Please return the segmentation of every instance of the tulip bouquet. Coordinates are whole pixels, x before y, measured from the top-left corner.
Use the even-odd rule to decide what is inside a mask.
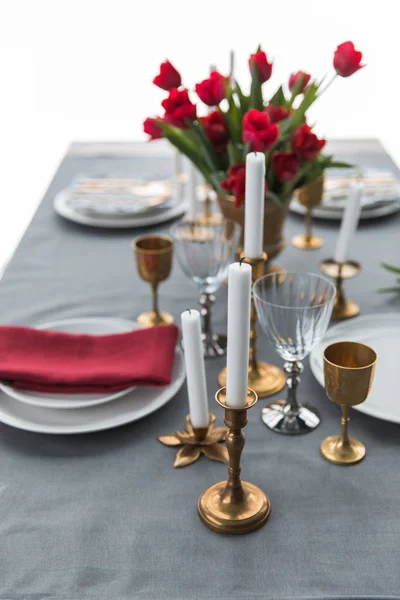
[[[181,75],[169,61],[163,62],[153,83],[162,89],[168,91],[168,97],[161,102],[165,114],[144,120],[144,131],[149,135],[151,140],[164,137],[191,160],[207,181],[218,192],[234,195],[237,208],[243,203],[245,190],[245,157],[249,151],[264,152],[266,163],[266,177],[265,190],[266,200],[272,201],[281,206],[288,202],[295,189],[313,182],[320,177],[326,168],[350,166],[336,161],[330,156],[322,153],[326,140],[318,137],[306,120],[306,111],[329,86],[336,77],[349,77],[361,68],[362,55],[349,40],[338,46],[334,54],[333,65],[335,72],[328,84],[312,79],[311,75],[302,71],[295,72],[289,78],[287,86],[281,86],[269,97],[264,91],[264,85],[272,75],[273,65],[260,47],[247,59],[251,75],[250,94],[245,94],[238,83],[213,69],[208,78],[196,84],[194,90],[189,90],[182,85]],[[207,111],[201,110],[194,100],[194,94],[207,107]]]

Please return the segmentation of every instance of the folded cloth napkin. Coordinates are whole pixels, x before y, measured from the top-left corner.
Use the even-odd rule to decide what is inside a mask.
[[[171,380],[178,330],[176,326],[162,326],[122,333],[100,336],[59,332],[12,326],[0,326],[0,379],[19,388],[54,393],[93,393],[117,391],[132,386],[147,386],[168,385]]]

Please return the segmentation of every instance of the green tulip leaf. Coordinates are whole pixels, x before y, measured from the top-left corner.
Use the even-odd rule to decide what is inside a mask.
[[[250,100],[249,109],[256,109],[262,111],[264,107],[263,103],[262,90],[262,86],[260,81],[257,64],[254,61],[251,72],[252,77],[251,86]]]

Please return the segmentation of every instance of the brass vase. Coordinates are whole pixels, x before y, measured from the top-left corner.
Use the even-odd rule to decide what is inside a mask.
[[[286,217],[287,217],[290,198],[283,199],[284,206],[281,207],[269,200],[265,202],[264,217],[264,251],[268,256],[265,266],[265,274],[276,272],[285,270],[277,264],[272,262],[285,247],[285,241],[283,231]],[[242,252],[244,241],[244,232],[245,210],[244,202],[240,207],[235,207],[235,197],[232,195],[222,194],[218,194],[218,203],[224,216],[240,224],[242,228],[242,232],[238,250],[238,256]]]

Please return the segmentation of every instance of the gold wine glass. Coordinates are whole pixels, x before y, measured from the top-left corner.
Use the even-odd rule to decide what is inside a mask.
[[[324,352],[324,365],[325,389],[329,399],[340,405],[342,410],[341,425],[341,434],[327,437],[322,443],[320,449],[324,458],[333,463],[341,465],[351,465],[359,462],[366,456],[366,449],[363,443],[348,435],[349,410],[351,406],[357,405],[365,401],[372,385],[377,357],[376,352],[369,346],[356,342],[340,342],[329,345]]]
[[[173,251],[173,240],[168,236],[151,234],[139,237],[133,241],[133,246],[136,258],[137,268],[141,279],[150,283],[152,288],[152,300],[153,306],[151,311],[140,314],[137,320],[139,324],[148,327],[159,325],[171,325],[174,321],[173,316],[167,312],[160,312],[158,306],[158,287],[160,283],[168,278],[171,271]]]
[[[312,209],[316,206],[320,204],[322,199],[324,186],[324,181],[323,177],[319,177],[316,181],[297,190],[297,196],[299,203],[303,205],[306,209],[304,220],[305,224],[305,233],[292,237],[292,243],[296,248],[303,249],[319,249],[323,244],[323,239],[315,236],[312,233]]]

